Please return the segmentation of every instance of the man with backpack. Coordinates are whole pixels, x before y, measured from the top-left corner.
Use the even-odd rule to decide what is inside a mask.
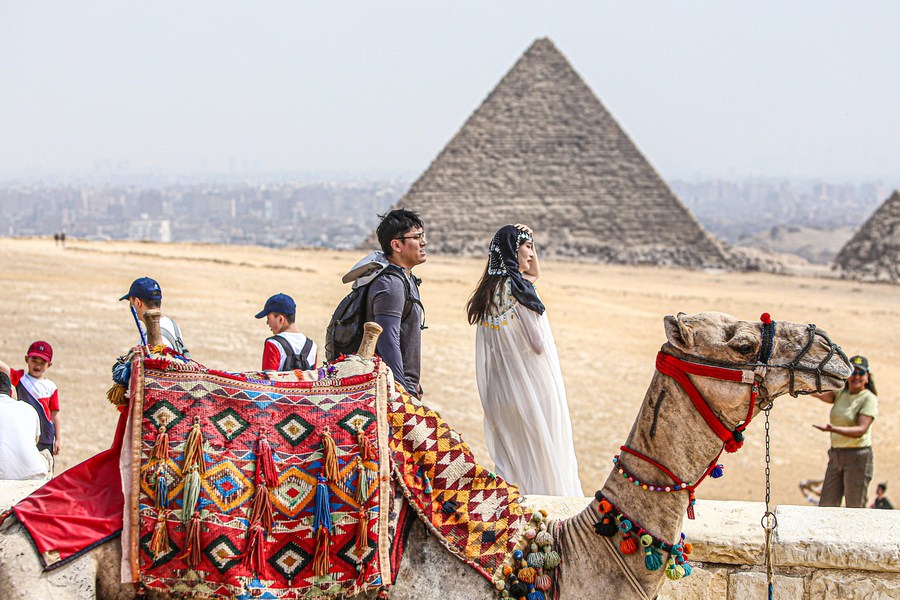
[[[295,322],[296,316],[296,302],[288,295],[280,293],[272,296],[267,300],[263,309],[254,316],[258,319],[266,317],[266,322],[273,334],[265,341],[262,364],[262,370],[286,371],[315,369],[317,361],[317,348],[314,342],[298,330]]]
[[[421,331],[424,327],[424,311],[420,298],[418,285],[421,281],[412,274],[412,269],[426,260],[426,236],[423,223],[417,213],[403,208],[393,210],[384,215],[376,231],[380,246],[389,264],[380,276],[370,283],[366,301],[365,320],[377,322],[383,329],[377,344],[376,351],[392,370],[395,379],[412,395],[421,398],[422,390],[420,383],[421,353]]]
[[[412,268],[426,261],[426,236],[421,218],[414,212],[404,209],[395,209],[384,215],[376,231],[382,252],[373,252],[357,263],[343,278],[344,283],[354,282],[353,289],[337,306],[326,331],[326,357],[328,361],[356,352],[363,337],[363,324],[367,321],[375,321],[384,329],[377,342],[376,351],[391,369],[395,379],[411,394],[421,399],[422,389],[420,382],[421,348],[421,331],[426,328],[424,321],[424,308],[421,302],[418,287],[421,281],[412,274]]]

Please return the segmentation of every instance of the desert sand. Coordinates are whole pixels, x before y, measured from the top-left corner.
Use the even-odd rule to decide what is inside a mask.
[[[163,311],[177,320],[194,358],[211,367],[233,371],[259,369],[264,338],[270,334],[263,321],[252,318],[270,294],[284,291],[299,301],[298,327],[321,345],[333,306],[350,290],[339,278],[364,252],[284,250],[237,246],[68,241],[64,249],[48,239],[0,239],[2,270],[0,358],[20,369],[28,344],[37,338],[49,341],[56,351],[49,375],[60,387],[63,446],[57,465],[66,469],[110,445],[118,412],[105,399],[112,363],[138,340],[126,303],[117,301],[135,277],[152,276],[160,282],[164,293]],[[665,340],[662,321],[666,314],[717,310],[755,321],[763,311],[780,320],[816,323],[850,354],[868,355],[879,391],[880,413],[874,424],[875,472],[870,499],[877,481],[889,481],[889,496],[900,499],[900,417],[895,400],[900,383],[900,362],[895,338],[900,332],[900,287],[799,276],[712,272],[544,261],[539,290],[546,304],[563,365],[584,492],[589,496],[602,485],[620,445],[626,438],[653,372],[655,353]],[[415,270],[424,281],[421,289],[429,328],[423,333],[423,383],[426,401],[455,426],[485,464],[491,464],[484,443],[482,412],[474,376],[474,328],[467,325],[463,307],[483,268],[484,261],[435,255]],[[827,422],[829,406],[812,397],[778,398],[771,414],[772,504],[804,504],[797,482],[824,474],[829,437],[811,426]],[[744,449],[724,458],[725,477],[705,482],[698,490],[699,498],[761,501],[765,500],[764,419],[761,415],[749,428]]]

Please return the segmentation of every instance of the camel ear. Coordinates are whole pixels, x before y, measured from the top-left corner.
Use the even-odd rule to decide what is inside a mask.
[[[664,319],[664,324],[667,338],[670,344],[676,348],[683,351],[688,351],[693,345],[693,333],[689,325],[686,324],[684,318],[686,317],[685,313],[680,312],[674,317],[668,314]]]

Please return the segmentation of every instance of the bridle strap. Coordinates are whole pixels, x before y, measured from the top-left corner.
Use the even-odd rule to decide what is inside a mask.
[[[758,392],[757,370],[726,368],[696,363],[680,359],[670,354],[658,352],[656,366],[659,372],[674,379],[688,395],[697,410],[712,430],[723,442],[726,451],[730,453],[739,449],[743,442],[743,432],[753,415],[753,410]],[[746,419],[732,431],[728,429],[714,413],[687,375],[693,375],[750,385],[754,385]]]

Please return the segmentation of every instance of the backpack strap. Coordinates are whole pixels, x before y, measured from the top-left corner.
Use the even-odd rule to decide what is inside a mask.
[[[313,344],[312,340],[307,336],[304,344],[301,350],[299,358],[300,366],[301,370],[307,370],[311,369],[313,365],[310,364],[307,358],[312,348]]]
[[[311,339],[307,336],[299,355],[295,352],[289,341],[277,333],[266,340],[272,340],[279,344],[284,351],[286,356],[285,367],[295,367],[301,370],[308,370],[312,368],[306,357],[312,348],[313,343]]]
[[[411,292],[411,285],[409,280],[401,268],[392,264],[382,270],[378,277],[384,274],[391,274],[401,279],[404,285],[405,291],[405,304],[401,319],[409,315],[413,305],[417,305],[421,308],[422,317],[420,325],[421,330],[427,329],[425,322],[425,309],[420,300],[414,297]],[[421,280],[417,280],[417,285]]]

